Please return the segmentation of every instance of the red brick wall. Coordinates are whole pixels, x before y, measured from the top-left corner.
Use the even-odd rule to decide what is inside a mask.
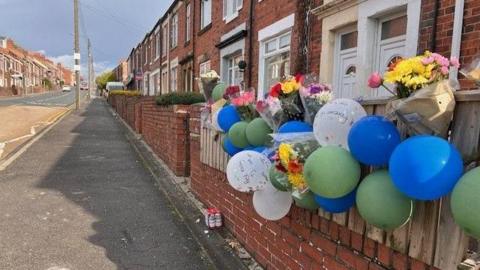
[[[229,185],[225,174],[200,162],[200,132],[199,107],[191,109],[190,126],[191,187],[194,194],[208,207],[216,207],[220,209],[223,215],[226,228],[236,237],[261,265],[269,269],[324,269],[337,270],[350,269],[363,270],[402,269],[422,270],[433,269],[423,263],[408,257],[372,240],[351,231],[348,228],[322,218],[316,213],[293,206],[289,214],[279,221],[275,222],[265,220],[256,214],[252,202],[252,195],[235,191]]]
[[[3,96],[12,96],[14,95],[13,91],[9,88],[4,87],[0,87],[0,97]]]
[[[166,164],[177,176],[189,176],[189,159],[187,150],[189,129],[188,128],[188,106],[175,106],[161,107],[155,104],[153,97],[142,101],[141,126],[141,130],[145,141],[152,149]]]

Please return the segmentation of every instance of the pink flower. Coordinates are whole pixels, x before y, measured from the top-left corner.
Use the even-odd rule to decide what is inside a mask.
[[[231,103],[235,106],[239,107],[240,106],[246,106],[253,103],[255,100],[255,95],[253,91],[247,91],[249,92],[245,92],[238,97],[233,98],[231,99]]]
[[[457,57],[451,57],[450,59],[450,63],[453,67],[458,68],[460,67],[460,65],[459,61]]]
[[[304,87],[301,87],[300,90],[300,95],[303,96],[309,96],[310,92],[308,88]]]
[[[422,63],[423,65],[427,65],[433,63],[435,59],[431,56],[427,57],[426,57],[422,59]]]
[[[442,66],[441,69],[441,73],[444,75],[448,75],[449,71],[448,67],[446,66]]]
[[[371,88],[377,88],[381,86],[383,82],[381,75],[377,72],[373,72],[368,79],[368,86]]]

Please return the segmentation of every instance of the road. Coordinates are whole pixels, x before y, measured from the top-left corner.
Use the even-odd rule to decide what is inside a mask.
[[[90,103],[86,102],[81,110],[67,116],[42,137],[0,174],[0,206],[2,210],[0,220],[0,269],[33,270],[83,270],[136,269],[140,270],[169,269],[212,269],[212,264],[168,201],[155,185],[155,181],[142,164],[141,159],[129,143],[120,124],[109,111],[105,102],[95,98]]]
[[[75,91],[65,92],[56,91],[43,94],[36,95],[24,97],[0,98],[0,106],[22,105],[33,106],[58,107],[65,107],[70,105],[74,103],[75,97]],[[88,91],[81,91],[81,100],[85,97]]]
[[[59,116],[67,111],[69,106],[74,103],[75,95],[74,91],[68,92],[61,92],[57,91],[48,93],[35,95],[24,97],[0,98],[0,160],[4,158],[15,151],[18,147],[37,134],[43,129],[54,122]],[[86,91],[81,91],[81,100],[85,100]]]

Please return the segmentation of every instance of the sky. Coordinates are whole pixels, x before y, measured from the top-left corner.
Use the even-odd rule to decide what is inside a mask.
[[[118,65],[120,59],[128,57],[132,48],[136,46],[151,29],[169,6],[174,0],[80,0],[80,37],[82,61],[82,73],[86,71],[84,67],[87,59],[87,37],[91,40],[95,72],[98,74],[106,70],[111,69]],[[0,0],[0,36],[6,36],[12,38],[22,47],[29,50],[41,52],[54,61],[59,62],[68,67],[73,67],[73,50],[74,46],[73,35],[73,0]]]

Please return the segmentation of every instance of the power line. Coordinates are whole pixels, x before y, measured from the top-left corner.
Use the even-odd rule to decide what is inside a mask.
[[[105,16],[107,16],[112,20],[116,21],[117,23],[122,25],[131,29],[129,30],[135,30],[131,32],[137,34],[138,34],[138,31],[144,32],[146,30],[137,27],[132,24],[125,23],[123,18],[118,18],[109,14],[109,13],[84,3],[81,3],[84,7],[93,12],[98,14],[99,15],[104,18],[108,18]]]

